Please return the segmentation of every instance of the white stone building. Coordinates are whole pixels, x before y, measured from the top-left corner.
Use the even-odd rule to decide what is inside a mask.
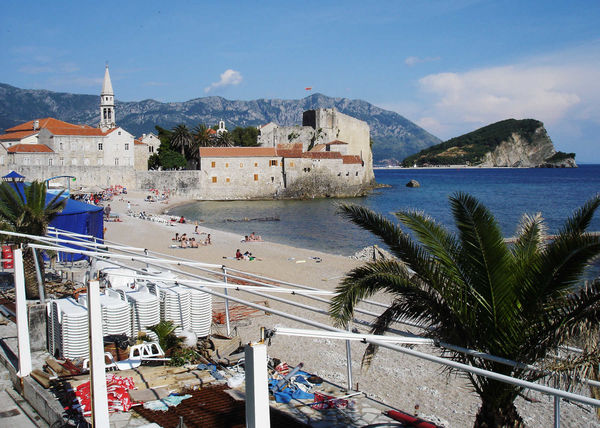
[[[81,185],[99,184],[106,185],[111,184],[110,174],[121,179],[135,170],[147,170],[147,158],[157,149],[160,142],[154,134],[145,135],[136,142],[134,136],[116,124],[114,96],[108,66],[106,66],[100,99],[100,120],[97,128],[86,125],[76,125],[52,118],[35,119],[8,129],[0,138],[0,169],[4,171],[27,169],[27,177],[31,179],[46,179],[50,174],[55,175],[61,174],[79,176]],[[47,168],[30,169],[34,166]],[[82,176],[80,167],[84,167]]]

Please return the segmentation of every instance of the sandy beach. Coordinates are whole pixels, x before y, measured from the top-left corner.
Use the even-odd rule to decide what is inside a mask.
[[[159,214],[185,201],[182,197],[171,198],[168,203],[145,201],[147,193],[132,192],[116,197],[110,202],[113,214],[118,214],[121,221],[105,223],[107,240],[121,243],[183,258],[217,264],[289,282],[330,290],[335,288],[344,274],[363,262],[346,257],[269,242],[269,235],[263,236],[264,242],[243,243],[243,236],[204,227],[199,223],[199,235],[194,234],[195,225],[191,223],[168,225],[127,216],[127,202],[131,202],[131,210],[136,213]],[[365,345],[358,342],[352,342],[353,386],[372,397],[400,410],[412,413],[418,404],[420,416],[448,427],[467,427],[472,425],[480,404],[478,396],[472,392],[467,381],[463,377],[445,374],[439,365],[385,349],[380,350],[368,371],[361,371],[360,364]],[[288,362],[291,366],[303,361],[305,369],[339,385],[346,385],[345,341],[294,337],[275,336],[269,349],[269,355]],[[516,406],[528,426],[553,426],[553,397],[529,392],[530,401],[519,398]],[[312,328],[277,316],[264,315],[234,323],[244,343],[259,339],[259,328],[276,326]],[[562,401],[561,406],[561,422],[563,426],[596,427],[600,424],[592,408]],[[324,323],[331,324],[327,316],[271,300],[270,307]],[[204,240],[207,233],[211,234],[211,244],[197,248],[172,248],[175,232]],[[233,259],[237,248],[243,252],[250,251],[257,259],[253,261]],[[305,298],[297,298],[293,300],[326,310],[327,306]],[[265,298],[234,291],[232,294],[254,302]],[[419,351],[435,353],[434,347],[418,346]],[[390,296],[380,295],[374,299],[384,303]],[[381,308],[364,305],[365,309],[381,312]],[[354,325],[365,332],[365,327]],[[370,320],[365,314],[361,319]],[[212,330],[224,332],[224,328]],[[406,330],[404,326],[397,327]]]

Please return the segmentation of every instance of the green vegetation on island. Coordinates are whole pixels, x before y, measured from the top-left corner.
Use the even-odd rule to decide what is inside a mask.
[[[528,142],[531,142],[536,130],[543,126],[542,122],[532,119],[517,120],[513,119],[507,119],[481,128],[474,131],[449,140],[421,151],[404,159],[402,163],[404,167],[411,167],[415,165],[421,166],[425,164],[434,165],[475,165],[482,161],[487,152],[491,152],[504,141],[508,140],[513,133],[517,133]]]
[[[575,153],[567,153],[560,151],[559,151],[549,158],[548,157],[545,161],[549,163],[555,163],[563,161],[569,159],[574,159],[575,157]]]

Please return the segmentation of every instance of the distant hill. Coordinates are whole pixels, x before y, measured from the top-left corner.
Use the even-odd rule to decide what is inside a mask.
[[[543,166],[547,167],[562,166],[576,166],[573,153],[557,152],[541,121],[530,119],[519,120],[508,119],[484,127],[428,148],[408,157],[402,161],[405,167],[431,165],[473,165],[499,167],[522,167]]]
[[[397,113],[379,108],[365,101],[328,97],[319,93],[297,100],[265,99],[246,101],[227,100],[221,97],[196,98],[185,102],[163,103],[153,100],[145,100],[138,102],[116,102],[116,119],[120,126],[137,136],[154,131],[156,124],[168,129],[182,122],[191,127],[201,123],[213,125],[223,118],[228,128],[239,126],[254,126],[271,122],[281,125],[301,125],[303,110],[335,107],[341,112],[365,121],[370,125],[375,163],[380,163],[386,160],[400,160],[413,153],[440,142],[439,139]],[[52,117],[69,122],[97,126],[99,110],[99,95],[83,95],[53,92],[45,90],[27,90],[0,83],[0,129],[5,129],[35,118]]]

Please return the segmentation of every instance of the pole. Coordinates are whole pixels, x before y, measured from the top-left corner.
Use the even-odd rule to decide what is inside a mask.
[[[560,397],[555,395],[554,398],[554,428],[560,428],[560,402],[561,398]]]
[[[229,300],[226,296],[225,301],[225,310],[226,326],[227,336],[230,337],[231,333],[230,323],[229,304]],[[227,285],[227,271],[225,267],[225,266],[222,267],[223,273],[223,280]],[[228,293],[228,292],[227,288],[224,288],[224,293],[227,297]]]
[[[24,271],[22,253],[22,249],[15,249],[14,253],[15,296],[16,304],[17,337],[18,343],[18,371],[17,375],[22,378],[29,375],[32,370],[32,366],[30,346],[30,340],[28,325],[26,295]]]
[[[88,309],[89,331],[91,391],[92,405],[92,426],[95,428],[109,428],[108,404],[105,372],[104,349],[102,327],[102,314],[100,302],[100,298],[99,281],[90,281],[88,287],[88,296],[87,303]]]
[[[347,371],[348,391],[352,391],[353,390],[352,386],[353,382],[352,369],[351,345],[351,344],[350,340],[346,340],[346,349],[347,367]],[[351,329],[350,324],[348,324],[347,328],[349,332]]]
[[[38,284],[39,296],[41,302],[44,303],[45,301],[45,294],[44,285],[38,258],[37,253],[35,248],[31,248],[33,255],[36,272],[36,276]]]
[[[268,387],[267,360],[267,348],[265,343],[251,343],[245,346],[246,388],[246,428],[262,428],[270,426],[269,400]]]

